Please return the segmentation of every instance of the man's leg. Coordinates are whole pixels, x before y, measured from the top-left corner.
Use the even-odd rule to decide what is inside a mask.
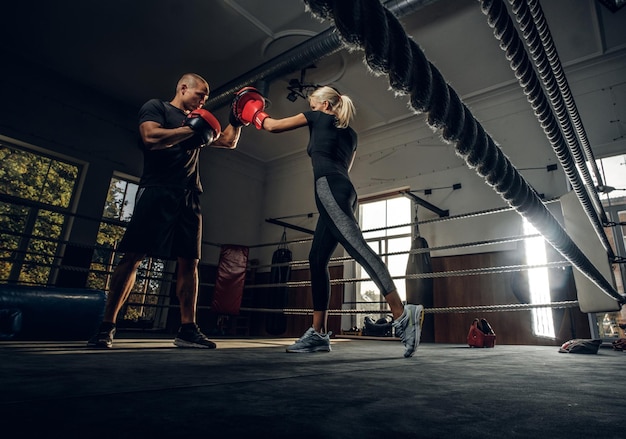
[[[182,348],[192,348],[213,349],[217,346],[212,342],[201,332],[196,323],[196,310],[198,291],[198,259],[178,258],[177,282],[176,286],[177,296],[180,302],[181,326],[174,341],[175,345]]]
[[[104,322],[116,323],[117,317],[121,308],[128,298],[136,279],[136,272],[145,255],[136,253],[126,253],[116,267],[112,275],[110,287],[108,292],[103,321]]]
[[[198,260],[194,259],[178,258],[178,264],[176,290],[180,304],[181,324],[196,323],[196,310],[198,291]]]
[[[136,279],[136,271],[145,255],[136,253],[126,253],[113,272],[110,286],[105,307],[103,319],[96,333],[87,342],[87,347],[100,348],[111,348],[116,330],[116,321],[121,308],[129,296]]]

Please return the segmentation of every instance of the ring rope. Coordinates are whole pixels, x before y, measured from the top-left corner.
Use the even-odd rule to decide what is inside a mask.
[[[480,0],[482,12],[488,17],[488,23],[494,30],[494,36],[501,42],[500,47],[504,50],[517,79],[534,111],[541,126],[569,180],[597,235],[610,258],[615,257],[598,214],[602,207],[589,174],[586,162],[572,129],[570,119],[563,112],[565,105],[562,97],[559,93],[542,45],[537,36],[537,30],[531,26],[534,22],[526,6],[519,4],[513,9],[519,11],[518,20],[539,71],[549,94],[552,107],[539,83],[537,76],[510,17],[503,0]],[[593,204],[590,193],[594,193],[596,200]],[[556,108],[557,114],[556,118],[552,109]],[[529,38],[539,44],[531,44]],[[560,126],[565,133],[565,141]],[[585,181],[585,184],[581,178],[581,173]]]
[[[578,307],[579,301],[562,301],[557,302],[538,304],[513,304],[491,305],[461,306],[434,308],[425,308],[423,313],[428,314],[460,313],[479,312],[521,311],[541,308],[567,308]],[[314,313],[312,309],[290,308],[277,309],[273,308],[247,308],[241,307],[241,311],[277,313],[292,315],[306,315]],[[360,314],[387,314],[391,311],[387,309],[377,311],[369,310],[341,309],[332,309],[328,311],[329,315]]]
[[[527,270],[540,267],[555,268],[568,266],[572,265],[565,261],[559,261],[552,263],[532,266],[522,265],[484,268],[443,272],[414,274],[391,277],[396,279],[440,278],[450,276],[458,276],[484,274],[493,274]],[[59,268],[68,271],[75,272],[103,274],[110,274],[110,271],[97,269],[93,267],[82,267],[63,264],[39,262],[38,265],[54,268]],[[245,289],[266,288],[283,286],[292,287],[297,287],[310,285],[310,281],[293,281],[293,282],[270,284],[255,284],[243,286]],[[524,235],[515,237],[493,240],[472,242],[459,245],[462,246],[481,245],[491,243],[497,243],[512,242],[526,239],[530,237],[537,237],[541,235]],[[434,250],[439,250],[450,249],[460,247],[457,245],[450,245],[437,247],[427,248],[413,249],[409,251],[387,253],[382,256],[390,256],[404,254],[414,254],[425,253]],[[349,279],[335,279],[331,280],[331,284],[366,282],[372,279],[367,278],[351,278]],[[308,261],[294,261],[289,263],[275,264],[269,266],[279,266],[292,265],[301,266],[308,265]],[[338,257],[330,260],[335,262],[348,261],[352,259],[351,257]],[[142,274],[142,268],[137,274],[138,279],[148,279],[149,277]],[[215,287],[214,283],[203,283],[199,284],[204,287]],[[172,275],[175,273],[163,272],[164,275]],[[0,261],[5,260],[10,258],[0,258]],[[176,282],[173,278],[169,282]]]
[[[571,266],[570,262],[566,261],[556,261],[551,263],[531,265],[516,265],[493,267],[471,269],[426,273],[420,273],[397,276],[392,276],[393,280],[408,279],[440,278],[447,277],[454,277],[485,274],[498,274],[523,271],[538,268],[559,268]],[[305,281],[290,281],[282,283],[245,285],[243,289],[251,289],[277,287],[302,287],[311,285],[311,280]],[[340,279],[331,279],[329,284],[334,285],[348,283],[355,283],[372,281],[370,278],[344,278]]]
[[[495,213],[500,213],[514,210],[514,208],[509,206],[501,207],[451,216],[444,217],[405,223],[397,225],[362,230],[363,234],[379,231],[406,227],[415,226],[455,220],[473,218]],[[259,244],[248,246],[250,248],[255,248],[280,245],[289,244],[293,244],[308,243],[312,241],[312,238],[301,238],[292,240]],[[203,241],[204,244],[220,247],[222,245],[213,242]],[[544,201],[544,204],[548,204],[558,202],[558,199],[551,199]]]
[[[483,312],[518,311],[530,310],[540,308],[567,308],[578,307],[579,301],[562,301],[557,302],[538,304],[512,304],[490,305],[460,306],[434,308],[425,308],[423,313],[428,314],[461,313],[466,313],[478,311]],[[308,315],[313,313],[313,309],[297,308],[264,308],[240,307],[240,311],[247,312],[261,312],[277,314],[296,315]],[[346,315],[363,314],[388,314],[390,309],[372,310],[342,309],[328,309],[329,315]],[[180,305],[168,305],[132,302],[127,302],[126,305],[131,306],[139,306],[155,308],[178,308]],[[197,309],[212,309],[207,305],[198,305]]]
[[[527,46],[531,54],[534,63],[539,69],[545,88],[548,93],[558,120],[581,173],[594,205],[603,224],[607,224],[608,220],[592,179],[587,170],[589,166],[598,185],[603,185],[603,181],[587,136],[572,95],[547,23],[541,7],[537,0],[509,0]],[[572,123],[574,123],[580,144],[576,140]],[[548,63],[551,69],[545,68]]]
[[[520,235],[507,238],[502,238],[489,240],[469,242],[460,244],[453,244],[442,246],[429,247],[413,249],[405,251],[382,253],[380,255],[381,257],[394,256],[406,254],[419,254],[452,249],[474,247],[523,241],[527,239],[541,237],[541,234],[532,234],[528,235]],[[289,262],[269,264],[259,265],[255,265],[254,268],[278,267],[287,266],[297,267],[308,266],[309,262],[306,260],[298,260]],[[330,263],[348,262],[354,259],[349,256],[342,256],[340,257],[335,257],[330,259]]]
[[[426,113],[428,125],[442,131],[442,138],[447,142],[454,142],[457,154],[473,169],[523,217],[529,221],[561,255],[567,259],[605,294],[622,304],[626,302],[626,296],[621,296],[570,238],[536,193],[463,103],[454,89],[448,85],[438,69],[428,61],[425,55],[414,40],[408,38],[399,20],[377,0],[354,0],[350,2],[339,0],[303,0],[313,15],[333,22],[345,47],[363,50],[366,63],[375,74],[386,74],[389,78],[390,87],[398,94],[410,94],[410,105],[416,113]]]

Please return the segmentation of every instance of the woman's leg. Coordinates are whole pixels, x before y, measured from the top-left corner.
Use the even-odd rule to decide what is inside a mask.
[[[314,313],[313,314],[313,328],[319,333],[325,333],[327,330],[328,306],[329,307],[331,287],[328,266],[331,257],[338,244],[331,231],[327,226],[324,218],[320,217],[315,230],[314,236],[309,255],[309,263],[310,267],[312,296]]]
[[[318,200],[318,209],[320,213],[320,220],[324,220],[334,236],[342,245],[351,257],[364,268],[384,296],[394,293],[390,299],[390,306],[393,306],[392,311],[398,312],[398,300],[396,288],[387,268],[381,258],[367,243],[364,238],[354,214],[356,206],[356,193],[351,183],[345,177],[332,175],[318,179],[316,183],[316,193]]]
[[[378,254],[374,252],[365,240],[354,215],[356,207],[356,193],[349,180],[341,176],[327,176],[316,180],[316,193],[321,221],[322,217],[335,237],[355,261],[363,267],[377,285],[390,307],[394,318],[393,325],[396,333],[401,339],[405,347],[404,357],[411,357],[419,344],[423,309],[421,305],[404,305],[400,299],[394,283],[386,266]]]

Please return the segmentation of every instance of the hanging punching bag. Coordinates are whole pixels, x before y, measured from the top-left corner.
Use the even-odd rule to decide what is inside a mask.
[[[274,252],[272,258],[272,265],[269,282],[272,284],[280,284],[288,282],[291,268],[288,263],[292,261],[292,252],[287,248],[286,241],[286,232],[284,231],[281,239],[281,243],[278,248]],[[284,309],[288,303],[288,287],[283,286],[270,287],[267,304],[267,308],[280,309]],[[286,316],[282,313],[269,313],[266,318],[266,332],[271,335],[282,335],[286,330],[287,325]]]
[[[406,278],[406,295],[407,303],[416,304],[422,304],[425,309],[434,307],[433,288],[433,278],[420,278],[410,279]],[[432,266],[429,251],[417,253],[410,253],[407,263],[406,271],[406,275],[417,274],[432,273]],[[421,341],[426,342],[434,342],[434,314],[425,314],[425,316],[422,328]],[[429,247],[426,239],[420,235],[418,225],[417,208],[416,206],[415,227],[412,243],[411,250],[427,249]]]
[[[231,315],[239,315],[243,294],[249,251],[248,247],[236,245],[222,245],[219,260],[213,297],[211,305],[212,311],[218,314]]]

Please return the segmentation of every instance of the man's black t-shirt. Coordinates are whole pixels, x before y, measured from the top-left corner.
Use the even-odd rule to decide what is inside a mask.
[[[144,156],[144,163],[142,176],[140,182],[140,187],[158,186],[163,187],[175,187],[189,189],[202,192],[199,170],[199,157],[200,149],[187,150],[178,145],[161,150],[147,150],[140,141]],[[162,128],[170,129],[182,126],[186,116],[183,111],[173,106],[169,102],[153,99],[145,103],[139,111],[139,124],[148,121],[152,121],[160,124]]]
[[[357,134],[352,128],[348,127],[344,129],[336,127],[336,120],[334,115],[329,114],[318,111],[307,111],[303,113],[307,120],[310,133],[310,138],[307,151],[312,160],[314,176],[315,180],[323,176],[338,174],[348,177],[348,171],[354,152],[357,147]]]

